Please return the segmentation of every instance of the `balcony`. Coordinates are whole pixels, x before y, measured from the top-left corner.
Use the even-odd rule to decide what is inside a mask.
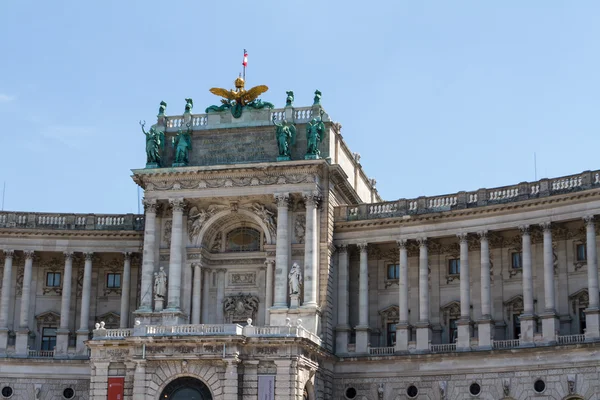
[[[53,358],[54,356],[54,350],[28,350],[28,358]]]

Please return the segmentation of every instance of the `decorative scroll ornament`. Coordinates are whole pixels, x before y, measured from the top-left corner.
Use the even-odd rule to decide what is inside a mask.
[[[259,300],[257,296],[249,294],[244,294],[240,293],[237,295],[229,296],[224,299],[223,306],[226,321],[230,323],[234,321],[244,321],[248,318],[255,319],[259,304]]]

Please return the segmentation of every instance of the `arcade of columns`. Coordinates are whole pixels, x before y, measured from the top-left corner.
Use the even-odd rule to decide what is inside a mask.
[[[549,343],[557,341],[558,319],[555,306],[555,283],[552,246],[552,233],[550,223],[540,224],[543,231],[543,257],[545,309],[539,317],[542,319],[542,333],[544,340]],[[586,339],[600,339],[598,268],[596,252],[596,236],[593,216],[584,217],[586,229],[589,306],[586,310]],[[535,316],[534,309],[531,241],[529,226],[521,226],[522,242],[522,280],[524,311],[520,318],[521,324],[521,345],[533,345]],[[428,351],[431,337],[428,272],[428,256],[427,237],[416,239],[419,245],[419,318],[416,326],[416,351]],[[481,265],[481,318],[478,322],[479,348],[488,349],[492,348],[492,333],[490,267],[489,245],[487,231],[479,232]],[[469,252],[466,232],[458,235],[460,243],[460,318],[457,324],[457,350],[470,349],[471,326],[470,313],[471,298],[469,272]],[[349,313],[349,257],[347,245],[339,245],[338,249],[339,257],[338,304],[338,318],[336,330],[336,353],[348,353]],[[367,243],[357,243],[360,252],[358,325],[354,327],[356,334],[356,353],[367,353],[369,344],[368,293],[368,262]],[[396,351],[407,351],[409,338],[408,301],[408,263],[407,240],[401,239],[397,241],[399,248],[399,321],[396,332]]]

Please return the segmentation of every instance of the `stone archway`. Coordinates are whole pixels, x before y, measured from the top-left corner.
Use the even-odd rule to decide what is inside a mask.
[[[183,377],[177,378],[170,382],[163,390],[160,395],[159,399],[182,400],[213,400],[213,397],[208,386],[198,379],[187,376]]]

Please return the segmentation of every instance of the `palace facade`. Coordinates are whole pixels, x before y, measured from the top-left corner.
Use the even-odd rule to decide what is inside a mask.
[[[440,399],[600,399],[600,320],[597,253],[600,207],[600,171],[587,171],[570,176],[438,196],[383,202],[360,164],[360,156],[347,148],[339,124],[332,121],[320,104],[320,92],[312,107],[294,107],[292,98],[283,110],[260,107],[215,108],[206,114],[192,114],[189,101],[183,115],[167,116],[162,105],[156,123],[146,132],[147,167],[133,170],[132,178],[144,191],[144,215],[52,214],[25,212],[0,212],[0,399],[281,399]]]

